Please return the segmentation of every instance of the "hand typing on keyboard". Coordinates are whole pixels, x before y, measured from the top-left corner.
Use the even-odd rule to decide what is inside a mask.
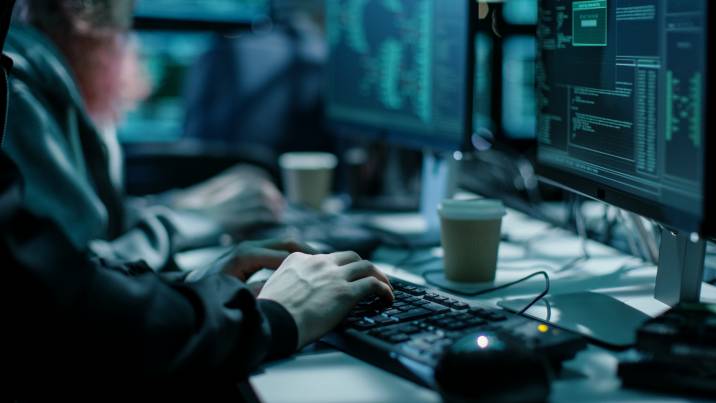
[[[359,302],[343,323],[344,327],[364,331],[369,331],[369,335],[390,343],[401,343],[411,340],[411,336],[420,333],[431,333],[449,341],[450,332],[458,332],[469,328],[482,326],[492,322],[501,322],[508,318],[497,311],[478,308],[472,308],[467,304],[458,300],[440,295],[424,288],[397,280],[393,280],[394,290],[394,302],[388,304],[382,299],[372,296]]]
[[[387,305],[393,302],[392,288],[387,277],[371,263],[362,259],[354,252],[340,252],[327,255],[309,255],[298,253],[290,255],[276,272],[268,281],[259,295],[259,299],[269,299],[280,303],[292,316],[297,324],[299,336],[298,347],[302,347],[315,340],[338,325],[356,303],[370,295],[375,295]]]

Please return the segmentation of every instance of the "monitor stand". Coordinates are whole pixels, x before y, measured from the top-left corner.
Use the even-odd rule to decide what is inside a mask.
[[[387,231],[394,235],[383,241],[390,246],[395,246],[403,248],[416,249],[440,246],[440,223],[437,211],[438,206],[443,199],[451,197],[456,193],[461,154],[456,153],[449,156],[436,154],[426,151],[423,156],[423,163],[421,177],[421,185],[419,217],[405,218],[406,222],[401,225],[392,221],[402,218],[392,218],[390,223],[375,222],[370,226],[377,231]],[[400,232],[396,234],[395,227],[411,227],[411,232]],[[394,239],[395,235],[400,235]]]
[[[655,287],[655,298],[671,307],[682,302],[699,302],[701,294],[704,272],[706,244],[704,240],[689,234],[662,229],[661,235],[660,258]]]
[[[690,234],[662,230],[659,263],[654,293],[655,298],[653,306],[658,309],[647,314],[605,294],[593,292],[582,292],[550,295],[527,311],[526,315],[567,330],[573,331],[604,345],[619,349],[631,347],[635,342],[637,330],[648,319],[681,302],[699,302],[703,277],[705,253],[705,241],[693,238]],[[499,302],[500,306],[514,312],[518,312],[529,303],[532,299],[515,299]]]

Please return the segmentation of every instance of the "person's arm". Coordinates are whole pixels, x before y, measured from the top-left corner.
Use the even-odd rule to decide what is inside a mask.
[[[5,333],[9,336],[8,363],[13,369],[13,379],[19,384],[43,379],[69,391],[81,390],[87,385],[107,385],[127,381],[135,388],[164,382],[179,383],[184,379],[197,383],[225,381],[229,383],[242,379],[264,359],[292,354],[298,344],[297,327],[291,315],[277,302],[256,300],[249,290],[236,278],[223,274],[213,275],[192,283],[168,283],[139,265],[117,268],[87,262],[80,258],[47,261],[43,266],[31,261],[20,265],[11,265],[4,280],[5,295],[15,308],[8,319]]]

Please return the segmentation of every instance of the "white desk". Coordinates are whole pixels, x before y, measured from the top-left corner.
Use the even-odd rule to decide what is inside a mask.
[[[325,349],[300,354],[288,360],[269,365],[250,379],[258,394],[266,403],[293,402],[440,402],[440,397],[435,393],[335,350]],[[642,262],[597,243],[589,242],[590,259],[569,270],[551,273],[552,293],[561,293],[592,290],[610,295],[650,315],[658,315],[668,307],[653,299],[653,292],[656,269],[652,266],[639,267]],[[536,266],[549,266],[557,268],[581,255],[581,242],[572,234],[559,230],[515,212],[510,212],[505,221],[503,231],[513,243],[505,243],[501,247],[497,282],[520,278],[534,271]],[[695,400],[650,394],[622,389],[616,374],[618,355],[596,347],[590,347],[565,365],[569,373],[554,383],[550,401],[558,402],[584,402],[601,401],[624,402],[682,402]],[[426,260],[424,255],[414,257],[415,261],[422,260],[427,264],[410,266],[410,271],[393,267],[389,263],[400,261],[404,256],[402,251],[379,250],[374,260],[388,273],[418,283],[424,283],[419,271],[440,267],[440,260]],[[502,298],[531,297],[541,292],[545,284],[538,278],[531,282],[474,300],[495,304]],[[716,287],[704,286],[703,299],[716,302]],[[436,249],[424,253],[439,256],[440,251]]]

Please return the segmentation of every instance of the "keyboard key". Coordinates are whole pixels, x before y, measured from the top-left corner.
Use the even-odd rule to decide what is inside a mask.
[[[463,321],[453,321],[444,327],[448,330],[462,330],[468,327],[470,325]]]
[[[370,329],[376,326],[375,323],[364,320],[361,320],[351,325],[353,326],[350,327],[352,327],[359,330],[365,330]]]
[[[395,322],[395,320],[389,317],[382,315],[378,315],[367,318],[368,320],[380,325],[383,324],[391,323]]]
[[[394,291],[393,293],[395,300],[401,301],[402,300],[406,298],[410,297],[410,295],[402,291],[397,290],[399,291]]]
[[[401,311],[397,309],[389,309],[384,312],[385,315],[392,316],[396,314],[398,314],[403,311]]]
[[[431,315],[433,312],[429,310],[420,308],[417,308],[410,311],[404,312],[400,314],[393,316],[400,321],[405,321],[420,318]]]
[[[434,303],[429,303],[427,304],[422,306],[423,309],[426,309],[431,311],[432,312],[437,313],[441,313],[450,311],[450,309],[442,305],[441,305]]]
[[[465,322],[472,327],[476,327],[485,325],[488,323],[484,320],[479,318],[472,318],[465,321]]]
[[[433,321],[434,325],[442,328],[446,328],[448,326],[452,323],[453,323],[453,320],[445,318],[442,319],[440,319],[434,322]]]
[[[398,331],[409,335],[417,333],[418,333],[422,330],[418,327],[412,324],[408,324],[398,328]]]
[[[455,319],[460,320],[468,320],[472,318],[472,315],[471,315],[467,313],[463,313],[455,316]]]
[[[404,342],[410,340],[410,336],[409,336],[405,334],[394,334],[396,335],[389,336],[386,340],[390,342],[395,344]]]
[[[473,315],[483,318],[487,316],[491,313],[489,310],[482,308],[471,308],[470,311]]]
[[[493,312],[489,315],[485,318],[491,321],[496,322],[507,320],[507,316],[504,316],[506,315],[499,313]]]
[[[396,309],[402,312],[404,312],[412,310],[416,308],[416,307],[412,305],[408,305],[406,304]]]
[[[459,301],[455,301],[450,305],[453,309],[460,310],[465,310],[469,309],[469,305],[465,303]]]
[[[418,296],[426,294],[425,290],[421,288],[413,286],[408,286],[404,288],[405,292],[414,296]]]
[[[419,300],[413,303],[413,304],[418,306],[430,304],[431,302],[427,300],[423,299],[421,299]]]

